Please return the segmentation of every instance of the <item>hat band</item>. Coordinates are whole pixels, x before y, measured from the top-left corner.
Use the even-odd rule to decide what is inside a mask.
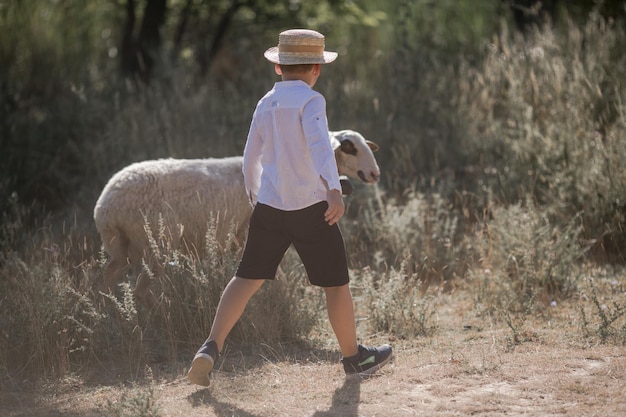
[[[316,46],[318,45],[303,45],[279,44],[278,47],[279,53],[313,53],[319,55],[323,55],[324,49],[324,45]]]

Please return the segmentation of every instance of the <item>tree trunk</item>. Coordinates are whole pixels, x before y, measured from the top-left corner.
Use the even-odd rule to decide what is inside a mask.
[[[137,70],[136,61],[136,44],[133,36],[133,32],[136,20],[135,8],[135,4],[134,0],[127,0],[126,5],[126,20],[120,48],[120,60],[121,71],[124,76],[133,77]]]
[[[172,52],[172,57],[174,61],[177,60],[181,49],[182,41],[183,37],[188,25],[189,17],[191,13],[193,0],[187,0],[183,9],[181,13],[179,22],[178,23],[174,39],[174,44]]]
[[[222,16],[217,27],[208,51],[202,53],[198,59],[199,66],[199,70],[201,77],[205,76],[212,63],[214,57],[222,46],[222,42],[225,35],[228,30],[237,11],[244,4],[238,0],[234,0],[229,8]]]
[[[121,55],[121,68],[124,75],[132,77],[133,79],[137,77],[146,83],[150,80],[153,70],[159,59],[161,44],[161,36],[160,31],[165,20],[166,8],[166,0],[147,0],[139,33],[136,41],[133,35],[136,22],[136,5],[134,0],[127,0],[126,7],[127,17],[122,40]]]
[[[144,82],[148,82],[155,65],[159,60],[161,44],[161,36],[160,31],[165,21],[166,7],[166,0],[148,0],[146,6],[138,38],[138,44],[139,74]]]

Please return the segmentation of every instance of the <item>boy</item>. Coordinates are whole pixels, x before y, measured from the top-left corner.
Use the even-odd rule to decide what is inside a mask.
[[[269,48],[264,55],[275,67],[275,72],[283,78],[257,103],[244,151],[243,171],[246,189],[251,204],[254,208],[249,227],[248,237],[238,270],[222,294],[209,337],[194,357],[187,377],[193,384],[209,386],[209,376],[229,332],[241,316],[248,302],[266,280],[274,279],[279,264],[289,246],[293,244],[305,267],[310,283],[324,288],[329,319],[342,353],[344,370],[348,376],[369,376],[392,359],[392,348],[386,344],[376,348],[366,347],[357,343],[353,302],[348,284],[348,272],[344,242],[337,223],[345,211],[336,163],[328,132],[325,98],[312,89],[320,75],[321,65],[334,61],[337,56],[335,52],[324,51],[325,39],[323,35],[311,30],[295,29],[281,32],[278,47]]]

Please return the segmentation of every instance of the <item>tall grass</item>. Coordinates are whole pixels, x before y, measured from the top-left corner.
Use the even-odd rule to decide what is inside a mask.
[[[349,230],[348,242],[350,257],[357,259],[354,263],[355,267],[369,266],[379,270],[385,270],[389,267],[404,264],[408,276],[415,275],[417,279],[428,284],[433,283],[442,283],[463,275],[466,265],[462,262],[467,256],[461,241],[462,231],[459,227],[460,212],[437,193],[418,193],[407,189],[406,195],[395,198],[387,196],[377,187],[368,193],[370,199],[363,202],[355,216],[357,220],[346,225]],[[370,258],[369,262],[365,265],[363,260]]]
[[[626,135],[625,78],[626,60],[620,52],[626,44],[624,32],[594,15],[582,28],[569,23],[563,32],[537,30],[525,39],[504,30],[489,45],[490,53],[478,67],[462,66],[465,76],[459,80],[458,108],[463,116],[467,136],[463,148],[466,161],[477,165],[473,172],[480,173],[478,185],[492,192],[495,199],[505,204],[515,203],[531,195],[556,225],[563,226],[567,224],[572,213],[581,212],[584,225],[583,236],[601,246],[605,256],[616,255],[621,258],[624,235],[624,205],[623,196],[626,191],[626,176],[621,166],[626,157],[623,143]]]
[[[576,265],[582,259],[586,249],[580,240],[580,235],[582,228],[579,216],[573,216],[568,224],[562,227],[552,224],[546,215],[530,201],[526,201],[525,205],[519,204],[494,209],[492,213],[493,219],[482,226],[476,235],[469,237],[479,258],[476,267],[467,275],[475,291],[476,302],[491,311],[502,309],[517,312],[532,311],[536,304],[545,307],[553,301],[569,297],[577,291],[581,277],[580,270]]]
[[[506,24],[472,55],[413,44],[405,45],[389,39],[392,47],[377,50],[372,43],[364,53],[374,52],[381,65],[358,67],[358,79],[348,75],[357,65],[338,66],[335,73],[329,71],[320,88],[327,96],[331,128],[355,128],[382,145],[378,156],[384,179],[376,188],[357,185],[342,223],[357,302],[366,301],[372,330],[407,337],[426,336],[438,330],[432,319],[437,293],[463,287],[472,292],[476,306],[489,313],[500,312],[511,324],[515,315],[538,311],[554,301],[580,296],[582,261],[624,261],[626,175],[621,165],[626,159],[625,59],[626,36],[618,24],[594,17],[583,27],[541,28],[523,38],[509,32]],[[147,362],[185,360],[207,336],[220,293],[234,272],[241,248],[226,252],[208,238],[207,251],[196,258],[178,251],[157,235],[151,251],[157,265],[132,274],[115,295],[105,297],[92,291],[106,261],[92,222],[92,207],[107,178],[120,167],[137,160],[162,157],[224,156],[241,153],[254,104],[274,79],[265,63],[233,83],[191,83],[188,75],[172,68],[168,83],[133,91],[58,87],[62,93],[45,106],[39,102],[2,125],[4,132],[13,132],[37,149],[38,140],[66,134],[69,139],[60,152],[34,152],[27,168],[60,205],[66,197],[72,202],[46,217],[23,205],[20,193],[3,197],[0,208],[0,372],[10,380],[32,377],[51,377],[102,366],[112,359],[134,375],[142,373]],[[306,285],[306,276],[295,253],[288,252],[279,281],[266,284],[254,298],[229,339],[233,344],[273,343],[310,338],[326,315],[319,289]],[[607,343],[623,343],[623,304],[604,301],[580,313],[586,336]],[[157,304],[151,312],[136,303],[131,288],[138,272],[150,277]]]
[[[133,375],[141,375],[147,363],[186,359],[206,338],[222,291],[234,273],[242,249],[226,250],[216,243],[209,230],[207,234],[207,252],[199,257],[180,252],[172,247],[163,235],[155,239],[150,256],[157,260],[150,269],[145,263],[142,273],[148,275],[157,302],[152,309],[138,303],[133,294],[135,277],[131,274],[119,287],[115,294],[95,293],[96,280],[102,277],[106,255],[83,259],[80,265],[74,265],[71,230],[66,236],[63,247],[44,247],[36,249],[25,258],[23,254],[5,252],[2,256],[0,289],[3,296],[0,305],[2,337],[0,341],[0,370],[11,378],[23,378],[33,375],[54,378],[82,368],[98,368],[99,364],[115,359],[116,368]],[[294,254],[290,253],[285,259],[278,281],[266,284],[251,302],[244,315],[231,334],[229,341],[236,344],[275,343],[298,340],[307,336],[319,321],[320,291],[312,293],[313,288],[303,284],[305,274]]]
[[[0,366],[8,375],[19,378],[33,374],[48,377],[61,376],[70,369],[73,362],[88,359],[92,352],[91,340],[94,333],[105,318],[95,306],[89,295],[88,283],[97,270],[94,264],[76,252],[82,252],[81,240],[69,230],[64,241],[50,239],[43,230],[40,238],[29,251],[20,253],[7,250],[0,255],[0,283],[2,323]]]
[[[357,286],[360,290],[356,299],[363,302],[364,310],[361,314],[368,320],[372,331],[385,333],[409,340],[419,337],[427,337],[433,334],[437,328],[434,318],[436,310],[436,298],[442,287],[430,287],[415,274],[407,273],[406,263],[402,263],[399,268],[392,267],[387,271],[374,272],[368,269],[362,270],[357,278],[359,283]]]

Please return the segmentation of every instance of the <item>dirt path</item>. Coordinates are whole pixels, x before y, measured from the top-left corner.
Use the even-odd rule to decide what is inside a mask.
[[[440,330],[437,336],[410,342],[395,341],[396,359],[379,375],[361,383],[345,381],[335,355],[330,353],[325,357],[316,356],[295,360],[266,348],[262,354],[252,357],[234,351],[222,359],[220,368],[213,375],[210,389],[200,389],[189,384],[184,377],[185,364],[180,363],[177,369],[154,373],[152,382],[141,385],[126,384],[66,383],[65,388],[44,394],[40,392],[2,392],[1,415],[8,417],[78,416],[85,417],[111,415],[249,417],[310,416],[314,417],[393,416],[626,416],[626,349],[622,347],[600,346],[584,348],[573,346],[554,327],[531,331],[527,341],[513,347],[509,345],[507,331]],[[143,413],[132,411],[135,403]],[[150,415],[145,409],[158,410]]]

